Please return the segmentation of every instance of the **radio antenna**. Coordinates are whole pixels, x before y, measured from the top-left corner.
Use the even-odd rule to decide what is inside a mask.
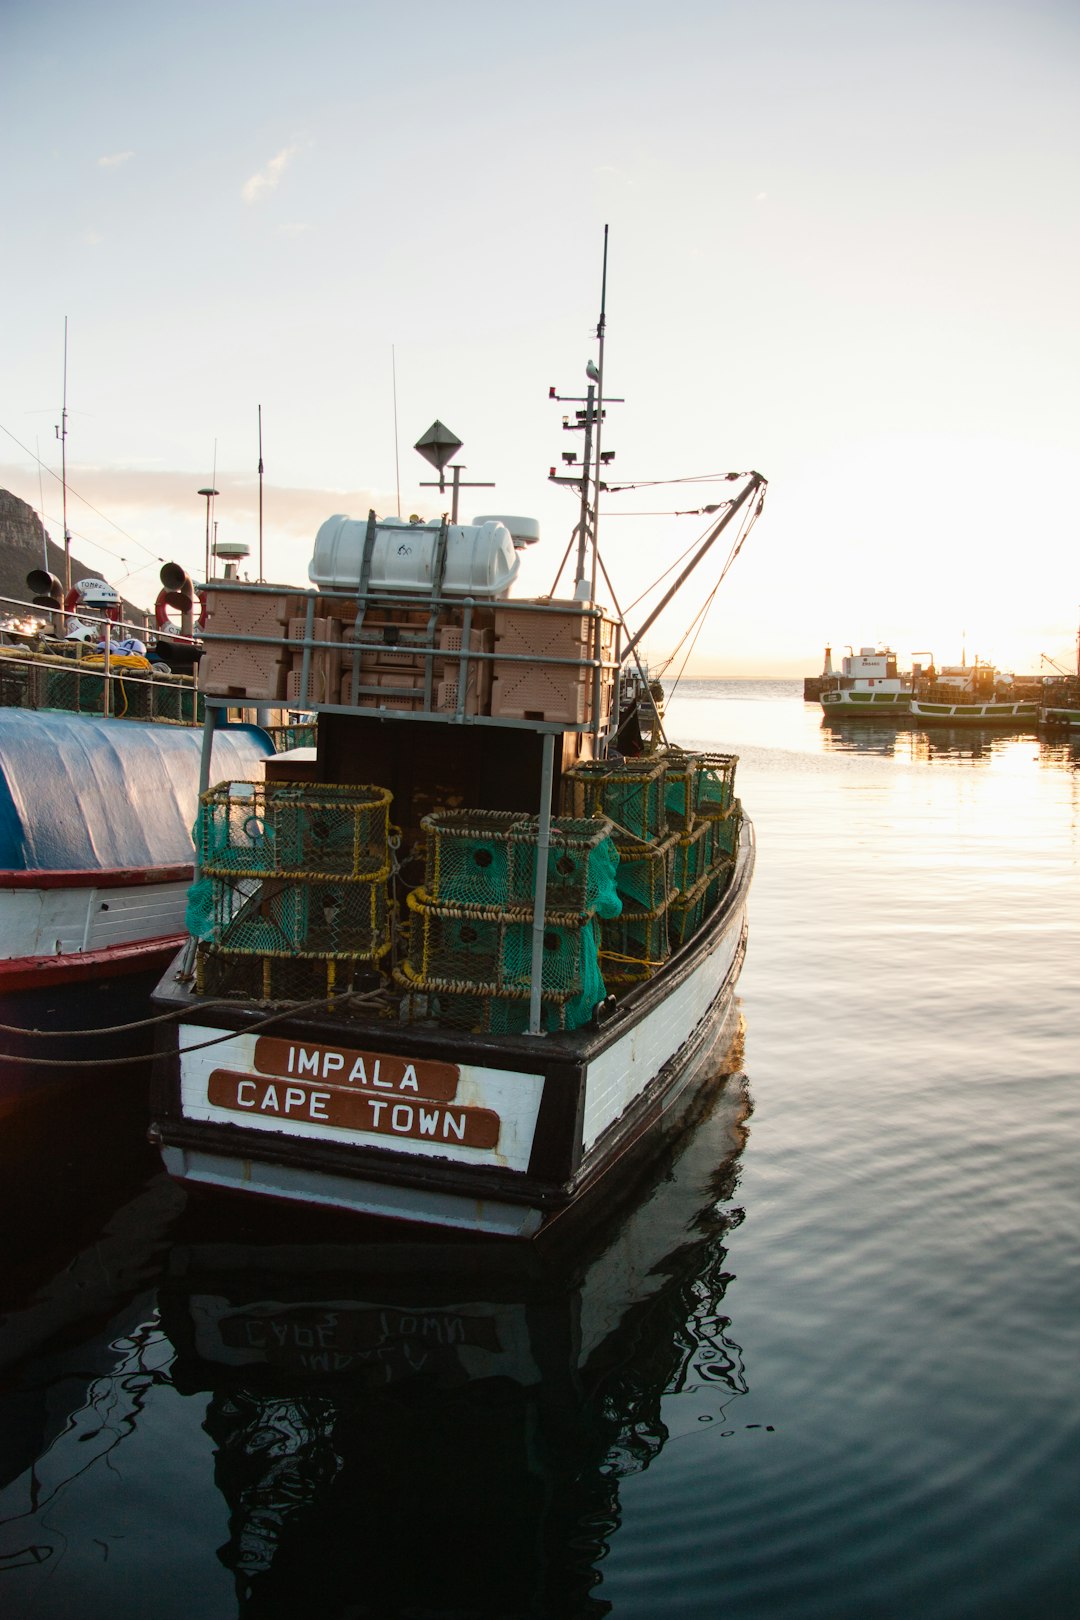
[[[61,444],[62,464],[62,505],[65,559],[65,593],[69,593],[71,588],[71,563],[70,546],[71,538],[67,521],[66,447],[67,427],[67,368],[68,346],[68,317],[65,315],[64,328],[63,396],[61,424],[56,427],[56,435]]]
[[[609,226],[605,223],[604,231],[601,301],[600,313],[597,328],[598,349],[595,454],[595,496],[593,510],[593,559],[591,589],[591,599],[595,602],[597,582],[598,537],[602,461],[601,446],[603,418],[605,330],[606,326],[606,290]],[[589,471],[586,467],[585,474],[587,480]]]
[[[391,348],[392,362],[392,377],[394,432],[395,466],[397,513],[399,519],[401,515],[398,419],[397,406],[396,377],[396,358],[394,344]]]
[[[259,450],[258,463],[259,497],[259,565],[258,577],[259,583],[264,583],[263,523],[263,481],[264,471],[262,433],[261,404],[258,404],[258,446]]]
[[[44,521],[44,505],[42,471],[42,464],[40,456],[40,443],[35,437],[35,447],[38,472],[39,492],[39,511],[41,524],[44,561],[43,566],[45,571],[49,573],[48,539]]]

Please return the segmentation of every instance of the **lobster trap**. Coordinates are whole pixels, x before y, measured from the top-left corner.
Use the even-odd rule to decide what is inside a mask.
[[[673,885],[679,897],[685,897],[706,873],[712,862],[715,839],[715,824],[710,821],[699,821],[688,831],[673,841]]]
[[[225,782],[202,796],[195,832],[202,876],[188,893],[187,929],[198,940],[197,983],[212,993],[233,993],[229,986],[248,986],[248,993],[264,999],[308,999],[377,966],[391,949],[389,793],[378,787],[277,783]]]
[[[371,968],[363,962],[330,958],[302,958],[265,953],[258,955],[213,950],[200,945],[195,960],[196,993],[216,997],[234,996],[248,1000],[281,1001],[312,1001],[369,992],[371,988]]]
[[[673,834],[657,846],[620,844],[617,884],[624,911],[645,914],[661,913],[674,896],[673,867],[677,841]]]
[[[669,748],[662,757],[665,768],[664,799],[667,822],[670,829],[686,834],[693,827],[697,813],[702,775],[701,756]]]
[[[423,818],[421,825],[427,836],[424,888],[425,899],[434,905],[506,908],[510,898],[510,835],[522,819],[520,813],[466,809],[436,812]]]
[[[618,851],[612,839],[610,823],[603,819],[557,818],[550,822],[547,859],[546,906],[549,912],[607,916],[617,914],[621,907],[617,886]],[[538,858],[539,823],[536,817],[520,821],[510,835],[510,904],[533,905]]]
[[[734,799],[726,811],[711,819],[709,824],[711,832],[711,862],[715,864],[734,855],[737,849],[742,821],[742,808],[739,799]]]
[[[575,818],[604,817],[613,823],[616,840],[621,847],[624,842],[653,843],[666,837],[668,829],[665,795],[665,767],[662,760],[643,757],[631,760],[580,762],[564,775],[564,812]]]
[[[203,794],[195,833],[200,870],[213,876],[260,876],[270,873],[306,881],[329,878],[372,884],[386,881],[389,871],[389,792],[381,787],[320,784],[225,782]]]
[[[609,985],[632,984],[650,978],[669,958],[671,949],[668,931],[668,907],[648,915],[626,911],[618,919],[606,919],[601,924],[600,962],[605,981]]]
[[[706,754],[698,755],[696,763],[697,787],[697,801],[694,813],[699,817],[714,819],[725,816],[732,808],[734,803],[734,788],[738,755]]]

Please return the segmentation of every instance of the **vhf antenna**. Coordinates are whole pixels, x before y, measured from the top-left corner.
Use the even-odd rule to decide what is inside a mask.
[[[593,554],[591,588],[591,600],[595,602],[597,581],[599,512],[600,504],[601,442],[603,418],[603,389],[606,316],[606,286],[609,226],[605,222],[603,256],[601,306],[597,329],[598,348],[597,385],[597,418],[595,448],[595,499],[593,507]],[[589,471],[586,467],[586,484]]]
[[[62,462],[62,506],[65,556],[65,594],[69,593],[71,588],[71,563],[70,546],[71,538],[67,521],[66,448],[67,426],[67,410],[66,405],[67,385],[68,318],[65,315],[64,328],[63,396],[61,424],[56,427],[55,432],[61,444]]]
[[[258,443],[259,449],[258,468],[259,490],[259,568],[258,577],[259,583],[264,583],[263,526],[263,481],[264,471],[262,433],[261,404],[258,404]]]

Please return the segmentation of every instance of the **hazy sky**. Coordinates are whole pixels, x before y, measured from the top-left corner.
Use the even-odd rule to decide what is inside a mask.
[[[258,406],[264,419],[266,576],[304,583],[314,532],[331,512],[395,511],[399,472],[403,511],[438,512],[413,443],[438,416],[465,442],[466,478],[495,480],[469,506],[538,516],[544,540],[529,553],[520,589],[549,590],[574,519],[574,499],[546,480],[569,441],[547,389],[583,394],[598,314],[603,225],[610,222],[606,366],[612,472],[627,483],[757,468],[771,480],[764,514],[720,591],[690,667],[702,674],[797,674],[820,669],[823,646],[881,640],[951,662],[962,650],[1020,670],[1074,660],[1080,607],[1080,11],[1078,0],[688,0],[519,6],[504,0],[184,4],[8,0],[0,9],[3,211],[0,483],[42,511],[53,538],[62,539],[58,441],[67,316],[69,521],[76,551],[139,602],[153,602],[161,557],[202,572],[206,507],[195,491],[216,477],[218,538],[248,540],[257,571]],[[612,497],[601,550],[624,603],[702,531],[703,518],[657,515],[703,506],[716,490],[684,483]],[[646,643],[655,660],[679,637],[689,612],[667,615]]]

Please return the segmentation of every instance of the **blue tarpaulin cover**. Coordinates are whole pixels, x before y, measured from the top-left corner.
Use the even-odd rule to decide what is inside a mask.
[[[0,710],[0,870],[79,870],[145,867],[189,862],[194,858],[191,830],[197,814],[202,729],[11,708]],[[215,733],[209,782],[263,778],[263,759],[274,751],[268,735],[255,725],[225,727]]]

